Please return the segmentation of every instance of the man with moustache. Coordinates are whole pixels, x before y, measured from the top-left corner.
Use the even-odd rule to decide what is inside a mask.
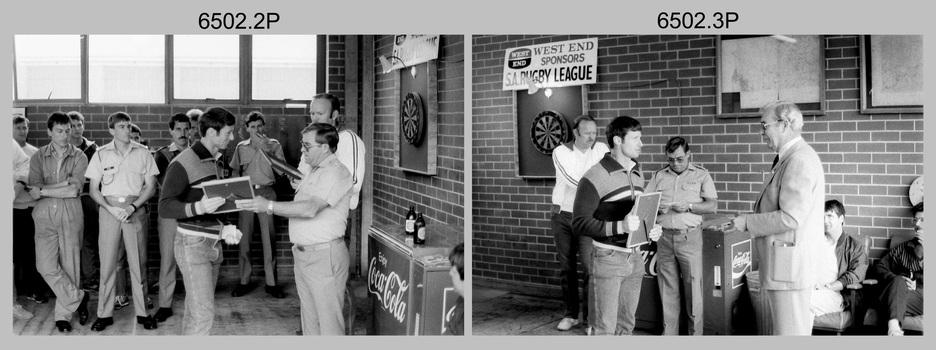
[[[94,262],[99,259],[98,250],[98,206],[90,196],[89,184],[86,180],[82,188],[81,197],[82,208],[84,213],[84,238],[82,243],[81,258],[82,289],[97,292],[99,285],[98,276]],[[83,136],[85,119],[81,113],[76,111],[71,111],[66,114],[70,117],[71,129],[68,140],[69,144],[76,147],[83,152],[89,162],[98,148],[96,144]]]
[[[903,321],[905,317],[923,315],[924,277],[923,263],[924,251],[923,243],[924,227],[924,206],[922,201],[912,208],[915,235],[913,239],[898,245],[888,251],[869,272],[869,277],[879,280],[879,285],[872,289],[872,295],[876,296],[875,302],[878,313],[878,318],[881,323],[886,322],[887,334],[891,336],[903,336]]]
[[[30,159],[29,182],[30,194],[37,202],[32,214],[35,225],[36,265],[38,271],[53,291],[56,297],[54,313],[55,325],[59,332],[71,332],[72,328],[70,321],[74,313],[78,314],[79,324],[84,325],[89,317],[88,304],[90,297],[89,291],[79,289],[80,281],[80,256],[84,217],[81,201],[78,197],[84,184],[85,173],[88,163],[85,154],[75,147],[69,144],[70,119],[65,113],[55,112],[50,115],[47,122],[48,132],[51,142],[37,151]]]
[[[607,127],[606,135],[610,150],[599,162],[587,171],[579,182],[574,203],[572,224],[574,232],[593,238],[591,281],[595,307],[588,334],[603,335],[631,335],[635,324],[635,315],[639,299],[642,279],[644,274],[643,259],[638,247],[628,248],[626,243],[629,234],[641,228],[641,219],[632,213],[637,196],[643,193],[643,176],[636,158],[640,155],[641,141],[641,124],[631,117],[622,116],[614,119]],[[661,225],[655,224],[648,232],[648,238],[656,242],[662,233]]]
[[[351,130],[340,128],[340,101],[333,95],[326,93],[321,93],[314,96],[310,108],[311,123],[326,123],[337,129],[342,129],[338,133],[339,140],[335,154],[339,161],[347,168],[351,175],[353,185],[350,209],[355,210],[359,203],[359,194],[362,187],[365,174],[365,147],[362,139]],[[308,173],[310,166],[304,162],[299,164],[298,168],[303,175]]]
[[[100,207],[99,216],[99,248],[101,260],[101,285],[97,314],[98,318],[90,328],[94,331],[102,331],[114,323],[113,314],[116,294],[126,293],[115,289],[122,243],[129,267],[136,322],[148,330],[157,329],[157,322],[146,312],[144,285],[140,251],[146,249],[146,229],[144,222],[145,209],[141,209],[155,192],[155,176],[158,172],[154,161],[146,147],[131,140],[131,117],[123,112],[115,112],[108,119],[108,128],[114,140],[99,149],[89,163],[86,176],[90,181],[91,196]]]
[[[14,277],[27,299],[39,304],[49,302],[46,294],[48,287],[36,269],[35,248],[35,229],[32,217],[32,211],[36,204],[36,200],[31,197],[25,183],[28,182],[29,158],[38,151],[36,147],[26,142],[29,130],[29,120],[23,116],[14,116],[13,121],[13,138],[26,157],[25,172],[24,178],[16,183],[13,205],[13,245]]]
[[[311,169],[298,186],[294,202],[272,202],[259,195],[252,200],[236,200],[237,208],[289,217],[289,235],[295,262],[296,283],[301,305],[301,319],[303,335],[345,335],[343,309],[349,262],[349,255],[344,239],[352,187],[351,175],[347,169],[337,158],[334,153],[338,144],[338,132],[333,126],[323,123],[315,123],[306,127],[302,133],[303,158]]]
[[[761,285],[765,292],[772,321],[774,335],[811,335],[814,317],[810,311],[811,293],[817,281],[816,270],[810,266],[818,266],[823,237],[825,188],[824,175],[820,159],[814,150],[802,139],[803,116],[795,103],[784,101],[775,101],[760,109],[762,134],[769,149],[779,153],[754,206],[754,213],[737,215],[733,220],[734,228],[751,233],[757,260]]]
[[[579,276],[577,262],[582,261],[583,271],[582,275],[584,296],[582,300],[582,322],[587,324],[589,311],[589,274],[591,263],[592,237],[575,234],[572,229],[572,213],[576,190],[583,174],[593,166],[609,152],[607,145],[601,142],[596,142],[597,132],[597,124],[591,116],[583,115],[575,118],[573,125],[574,140],[553,149],[552,157],[556,173],[556,184],[552,192],[551,226],[560,267],[560,283],[562,288],[565,311],[563,318],[557,326],[559,331],[566,331],[579,323]]]
[[[230,225],[225,215],[212,214],[227,200],[222,197],[207,198],[202,188],[194,186],[205,182],[222,178],[224,166],[219,159],[222,151],[233,138],[233,129],[236,119],[228,110],[218,107],[208,109],[199,119],[198,126],[201,139],[176,157],[169,165],[163,183],[159,204],[159,216],[177,220],[177,232],[174,239],[174,253],[186,287],[185,309],[182,323],[183,335],[210,335],[214,319],[214,293],[222,258],[220,240],[224,240],[228,244],[236,244],[242,235],[235,225]]]
[[[159,308],[153,317],[159,322],[163,322],[173,315],[172,306],[177,280],[176,275],[177,265],[174,253],[174,242],[177,228],[175,219],[162,217],[160,214],[157,225],[159,240],[160,262],[158,285],[159,294],[158,299]],[[168,124],[170,133],[172,137],[170,144],[156,150],[154,158],[159,173],[156,178],[157,185],[161,190],[168,166],[173,159],[189,147],[190,119],[186,114],[178,113],[171,117]]]

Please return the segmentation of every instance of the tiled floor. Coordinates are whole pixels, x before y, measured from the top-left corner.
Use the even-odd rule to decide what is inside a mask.
[[[477,286],[472,287],[472,335],[586,335],[586,328],[582,325],[578,325],[567,331],[558,331],[556,327],[563,315],[563,306],[561,300],[527,296],[505,291]],[[635,329],[633,335],[651,335],[651,331]]]
[[[215,295],[215,320],[211,335],[277,335],[294,336],[296,331],[300,326],[300,308],[295,283],[284,278],[282,283],[288,296],[284,299],[275,299],[265,294],[262,282],[254,282],[255,288],[247,295],[237,298],[231,297],[231,293],[238,280],[219,280]],[[91,331],[90,327],[96,319],[98,293],[92,293],[89,305],[91,316],[85,326],[78,325],[77,316],[71,321],[73,329],[71,333],[59,333],[55,326],[53,311],[55,298],[44,304],[37,304],[20,296],[17,301],[27,309],[34,313],[35,317],[29,320],[13,319],[12,332],[16,335],[64,335],[75,336],[90,335],[94,336],[107,335],[181,335],[182,316],[184,309],[184,294],[176,293],[173,305],[174,315],[159,325],[157,330],[146,330],[136,322],[132,305],[113,312],[115,323],[102,332]],[[356,315],[354,326],[354,335],[366,334],[367,325],[370,321],[371,303],[367,295],[366,280],[361,277],[350,280],[354,290]],[[151,315],[157,312],[155,308],[147,311]],[[155,300],[156,294],[149,294]]]

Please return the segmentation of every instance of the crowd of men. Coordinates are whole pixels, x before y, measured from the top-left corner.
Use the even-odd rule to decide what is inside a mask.
[[[627,246],[628,235],[639,229],[646,230],[649,239],[657,243],[657,277],[663,309],[664,335],[679,335],[680,313],[686,308],[688,334],[703,335],[702,244],[702,214],[716,212],[718,195],[711,176],[705,168],[691,161],[690,145],[683,137],[672,137],[663,148],[668,164],[655,172],[645,186],[641,165],[636,159],[641,155],[641,123],[627,115],[615,118],[606,127],[607,145],[596,140],[597,122],[585,114],[574,119],[573,127],[574,140],[555,149],[552,155],[556,173],[551,222],[556,245],[565,312],[556,329],[564,331],[585,323],[587,335],[627,335],[633,332],[645,264],[638,248]],[[865,279],[868,259],[863,243],[843,233],[845,207],[837,200],[826,201],[824,174],[818,154],[801,137],[803,117],[795,103],[777,101],[761,108],[761,136],[768,147],[777,154],[751,213],[740,213],[731,219],[731,228],[751,236],[774,335],[811,335],[814,317],[845,310],[841,290]],[[922,315],[923,265],[923,202],[913,207],[916,237],[890,250],[867,274],[884,282],[866,289],[865,300],[879,311],[881,327],[886,326],[888,335],[902,335],[903,317]],[[643,223],[633,210],[638,195],[660,191],[660,202],[656,223]],[[583,291],[580,320],[579,260],[583,267]]]
[[[133,303],[137,323],[149,331],[173,316],[172,303],[177,287],[176,269],[181,272],[186,297],[181,332],[186,335],[210,335],[214,318],[214,295],[222,254],[221,242],[239,245],[240,281],[231,295],[238,298],[250,292],[251,263],[250,246],[255,215],[260,224],[266,291],[273,298],[286,298],[282,285],[277,282],[273,215],[288,217],[302,322],[302,335],[343,335],[346,331],[342,314],[349,263],[348,250],[344,240],[350,210],[356,208],[365,166],[364,142],[351,130],[338,131],[340,103],[334,95],[320,94],[313,98],[310,110],[313,122],[302,131],[302,179],[291,179],[296,193],[294,201],[278,201],[272,186],[277,177],[286,175],[273,167],[267,157],[284,158],[282,145],[265,133],[266,120],[260,112],[252,112],[242,119],[250,137],[237,144],[230,161],[220,156],[234,138],[235,116],[221,106],[175,114],[167,122],[172,138],[169,145],[150,151],[140,129],[126,112],[111,113],[106,124],[113,139],[101,146],[84,137],[84,117],[80,112],[50,113],[46,122],[50,143],[38,149],[27,142],[30,121],[21,115],[13,118],[14,154],[14,317],[28,319],[34,316],[16,302],[16,288],[32,302],[47,303],[50,290],[55,299],[55,326],[61,332],[71,332],[74,314],[82,326],[90,320],[90,292],[99,293],[93,331],[102,331],[114,323],[113,311]],[[254,187],[255,199],[236,201],[240,212],[236,227],[225,216],[215,212],[227,199],[206,196],[200,184],[232,176],[249,176]],[[151,285],[147,274],[148,200],[158,198],[158,234],[160,263],[158,281]],[[150,288],[159,289],[156,304],[147,295]],[[158,310],[151,316],[147,310],[158,304]]]

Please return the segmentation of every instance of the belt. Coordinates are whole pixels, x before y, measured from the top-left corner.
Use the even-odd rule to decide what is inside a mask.
[[[138,196],[104,196],[108,204],[122,208],[129,206],[130,204],[138,198]]]
[[[303,245],[295,244],[296,249],[301,252],[312,251],[318,251],[328,249],[340,243],[343,244],[344,242],[343,238],[337,238],[327,242],[315,244],[307,245]]]
[[[212,234],[196,231],[186,229],[179,227],[177,227],[177,231],[182,234],[193,236],[197,236],[204,237],[212,239],[220,240],[220,235],[218,234]]]
[[[688,227],[690,228],[681,229],[677,229],[663,228],[663,232],[668,233],[688,233],[698,229],[698,227]]]
[[[622,247],[614,245],[600,243],[596,241],[593,241],[593,246],[595,247],[617,251],[629,253],[633,253],[637,251],[637,248],[630,248]]]

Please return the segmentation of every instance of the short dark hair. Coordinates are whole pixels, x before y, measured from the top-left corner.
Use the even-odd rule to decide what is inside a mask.
[[[339,140],[337,130],[335,127],[327,123],[314,123],[309,125],[302,130],[301,135],[311,132],[315,132],[316,142],[323,144],[328,144],[329,148],[332,153],[336,152]]]
[[[826,212],[830,211],[834,212],[838,216],[844,216],[846,212],[844,207],[842,203],[837,200],[833,199],[825,202],[825,210]]]
[[[610,122],[606,131],[607,142],[610,148],[616,148],[613,139],[616,136],[624,138],[629,131],[638,131],[642,130],[640,122],[628,116],[619,116]]]
[[[922,200],[921,202],[920,202],[912,207],[911,210],[913,215],[916,215],[917,213],[924,212],[924,205]]]
[[[81,113],[77,111],[71,111],[67,113],[67,115],[70,119],[71,120],[78,120],[84,123],[85,119]]]
[[[113,129],[118,122],[123,121],[131,122],[131,118],[130,117],[127,113],[123,112],[115,112],[108,117],[108,127],[109,129]]]
[[[338,98],[331,94],[327,93],[320,93],[313,96],[312,100],[320,99],[324,99],[328,101],[331,105],[331,109],[330,114],[336,111],[340,111],[340,102]]]
[[[199,117],[198,122],[199,133],[203,138],[209,128],[214,129],[217,133],[226,126],[233,126],[236,122],[236,117],[226,109],[221,107],[211,107]]]
[[[678,149],[676,148],[682,147],[683,151],[687,153],[689,152],[689,145],[687,141],[681,137],[677,136],[672,138],[666,143],[665,148],[665,153],[673,153]]]
[[[244,118],[245,122],[245,126],[249,124],[258,120],[262,122],[265,126],[265,122],[263,114],[258,111],[252,111]]]
[[[190,117],[183,113],[177,113],[171,117],[169,123],[168,123],[170,131],[174,129],[176,123],[188,123],[190,128],[192,124]]]
[[[21,115],[17,115],[13,117],[13,125],[19,124],[24,122],[28,124],[29,120],[25,117]]]
[[[142,132],[140,128],[135,124],[131,123],[130,126],[131,133],[136,133],[141,134],[141,138],[142,136]]]
[[[70,129],[71,123],[70,125],[71,120],[69,116],[63,112],[54,112],[49,115],[47,123],[48,130],[52,131],[55,125],[67,125]]]
[[[464,273],[464,243],[460,243],[451,250],[448,258],[450,263],[455,267],[459,274],[461,280],[464,281],[465,278]]]
[[[573,122],[573,128],[574,130],[578,129],[578,128],[581,122],[588,121],[598,124],[597,123],[594,118],[588,115],[581,115],[577,117],[576,117]]]

